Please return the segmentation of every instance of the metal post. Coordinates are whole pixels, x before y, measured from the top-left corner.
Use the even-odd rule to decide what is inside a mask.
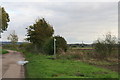
[[[56,40],[54,36],[54,56],[56,60]]]

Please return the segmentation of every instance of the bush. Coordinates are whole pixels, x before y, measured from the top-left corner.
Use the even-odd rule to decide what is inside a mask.
[[[98,39],[95,44],[94,42],[94,47],[97,54],[96,55],[97,58],[101,59],[106,57],[107,55],[107,48],[105,44],[103,44],[105,43],[101,41],[101,43]]]
[[[35,53],[33,52],[38,53],[38,50],[34,47],[36,46],[31,43],[24,43],[20,45],[19,48],[20,49],[28,52],[32,52]]]
[[[2,53],[0,53],[0,54],[4,54],[9,53],[9,52],[3,49],[2,48]]]
[[[103,59],[108,58],[106,57],[112,56],[110,55],[114,52],[113,51],[117,49],[116,46],[116,38],[109,33],[105,36],[105,39],[103,40],[98,39],[94,44],[94,47],[97,53],[98,53],[97,56],[98,58]]]
[[[46,42],[43,47],[45,53],[50,54],[48,55],[53,55],[54,51],[54,40],[55,39],[51,38],[47,41]]]
[[[2,48],[6,49],[17,50],[18,50],[19,45],[17,44],[5,44],[1,46],[3,47]]]
[[[67,43],[65,39],[63,37],[59,36],[56,36],[51,38],[47,41],[45,42],[47,43],[45,43],[43,48],[45,53],[52,55],[54,54],[54,37],[56,39],[56,43],[55,41],[56,45],[56,52],[59,53],[66,52],[67,50]]]
[[[65,53],[67,50],[67,44],[66,40],[62,37],[60,36],[55,36],[56,42],[57,53],[60,53],[57,51],[63,50]]]

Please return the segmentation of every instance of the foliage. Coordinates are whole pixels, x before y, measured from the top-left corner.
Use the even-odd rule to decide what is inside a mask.
[[[45,53],[50,54],[48,55],[53,55],[54,53],[54,38],[53,37],[48,40],[46,42],[43,47]]]
[[[36,52],[35,49],[34,45],[31,43],[26,43],[28,42],[24,43],[23,43],[19,45],[19,49],[22,50],[24,50],[28,52]]]
[[[31,42],[38,47],[41,48],[43,47],[43,45],[46,41],[48,38],[49,40],[50,36],[51,38],[54,32],[53,27],[48,23],[46,21],[43,17],[42,19],[38,19],[35,23],[35,24],[32,25],[25,29],[27,29],[27,40]]]
[[[66,52],[67,50],[67,43],[65,39],[63,37],[59,36],[55,36],[56,42],[57,53],[59,50],[62,50]]]
[[[95,49],[98,54],[96,54],[100,57],[99,58],[103,59],[111,55],[112,53],[116,48],[116,38],[115,37],[110,34],[112,33],[108,33],[108,35],[107,33],[104,40],[101,40],[99,39],[93,44]]]
[[[10,21],[8,13],[5,11],[4,7],[0,7],[0,33],[6,30],[7,30],[8,24],[9,20]]]
[[[7,38],[9,41],[10,39],[12,44],[16,44],[18,41],[18,37],[16,33],[15,32],[14,30],[11,34],[10,32],[10,34]]]
[[[0,49],[0,54],[5,54],[9,52],[3,49]]]
[[[49,54],[52,55],[53,55],[54,51],[54,38],[56,39],[55,43],[56,47],[56,52],[58,53],[62,53],[63,50],[65,52],[67,49],[67,43],[65,39],[63,37],[59,36],[55,36],[55,37],[51,38],[45,43],[44,47],[44,51]],[[60,50],[61,50],[61,51],[60,52]]]

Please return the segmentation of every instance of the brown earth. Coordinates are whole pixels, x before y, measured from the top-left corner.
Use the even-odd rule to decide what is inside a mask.
[[[104,68],[109,69],[116,72],[119,72],[119,65],[118,64],[114,64],[112,65],[96,65],[96,66]]]
[[[118,62],[114,63],[113,62],[109,62],[109,64],[98,64],[100,63],[96,64],[97,62],[96,60],[96,63],[95,63],[91,61],[82,61],[87,63],[91,65],[92,65],[103,68],[111,70],[117,72],[119,72],[119,66]]]

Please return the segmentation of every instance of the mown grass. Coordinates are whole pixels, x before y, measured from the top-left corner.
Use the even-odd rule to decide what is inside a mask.
[[[27,60],[30,62],[26,65],[26,77],[29,78],[118,78],[118,74],[115,72],[102,68],[100,68],[90,65],[89,64],[78,61],[72,60],[63,59],[59,59],[53,60],[48,58],[50,58],[53,56],[48,56],[39,54],[39,55],[37,54],[25,53],[26,59]]]
[[[0,54],[4,54],[8,53],[8,51],[3,49],[0,49]]]

